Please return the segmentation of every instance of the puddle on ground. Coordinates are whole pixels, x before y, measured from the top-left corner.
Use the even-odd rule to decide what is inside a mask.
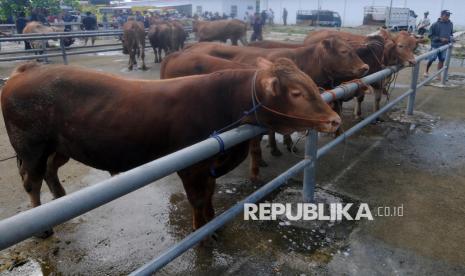
[[[440,120],[440,116],[435,116],[419,111],[414,111],[413,115],[407,115],[404,109],[396,109],[386,115],[393,121],[405,124],[410,124],[410,131],[417,129],[428,133],[432,132],[437,125]]]

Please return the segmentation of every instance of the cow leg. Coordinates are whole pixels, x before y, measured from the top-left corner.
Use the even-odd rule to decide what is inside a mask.
[[[23,181],[23,186],[30,198],[31,204],[33,208],[41,205],[40,193],[46,169],[47,157],[42,153],[44,153],[41,149],[37,149],[26,155],[20,154],[18,151],[17,165],[18,163],[19,173]],[[36,237],[41,238],[46,238],[53,234],[53,229],[49,229],[43,232],[35,234]]]
[[[157,49],[153,47],[154,55],[154,63],[157,63],[158,59],[158,54]]]
[[[158,51],[158,62],[161,63],[162,61],[162,48],[159,48]]]
[[[268,145],[271,149],[271,155],[276,156],[281,156],[282,154],[282,152],[278,149],[275,134],[275,132],[271,131],[269,131],[268,134],[269,138],[269,142]]]
[[[380,103],[382,96],[382,89],[375,89],[374,94],[375,98],[374,105],[374,112],[378,111],[380,108]]]
[[[354,108],[354,116],[356,120],[361,119],[362,110],[361,109],[361,105],[364,100],[364,95],[359,95],[361,96],[356,97],[356,100]]]
[[[284,139],[283,143],[285,144],[288,151],[291,152],[297,153],[297,148],[293,147],[293,142],[291,136],[288,134],[287,134],[283,136],[283,141]]]
[[[129,53],[129,57],[128,70],[133,70],[134,63],[135,57],[135,53],[134,49],[130,49]]]
[[[141,47],[141,56],[142,66],[142,70],[147,70],[147,68],[145,62],[145,51],[144,47],[145,48],[143,44]]]
[[[66,195],[65,189],[62,186],[58,177],[58,169],[66,163],[69,159],[68,157],[55,153],[48,157],[47,162],[47,167],[45,175],[45,179],[46,183],[53,195],[55,199],[60,197]]]
[[[251,156],[250,167],[250,178],[251,182],[255,183],[259,181],[259,175],[260,167],[264,167],[268,166],[266,162],[262,159],[261,142],[262,136],[258,136],[250,140],[250,145],[249,152]]]
[[[247,46],[248,44],[246,36],[245,35],[241,37],[240,40],[243,45],[243,46]]]
[[[233,38],[231,39],[232,45],[233,45],[237,46],[238,44],[238,39],[237,38]]]
[[[195,167],[189,169],[178,172],[179,176],[181,177],[186,194],[193,211],[193,229],[194,231],[200,228],[214,217],[214,211],[212,203],[212,198],[215,186],[215,179],[209,175],[209,172],[201,169],[196,171]]]

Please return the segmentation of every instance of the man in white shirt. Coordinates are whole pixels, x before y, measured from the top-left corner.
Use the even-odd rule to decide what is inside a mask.
[[[429,13],[427,10],[424,14],[424,18],[420,20],[420,21],[417,27],[418,33],[420,35],[424,35],[424,34],[427,30],[429,27],[431,23],[430,24],[430,19],[428,17]]]

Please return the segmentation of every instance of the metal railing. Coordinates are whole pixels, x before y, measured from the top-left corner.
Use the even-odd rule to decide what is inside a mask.
[[[66,47],[64,41],[66,38],[84,38],[99,37],[118,36],[124,34],[120,28],[116,30],[83,31],[71,32],[37,33],[31,34],[17,34],[6,37],[0,37],[0,44],[3,42],[18,42],[39,40],[42,41],[42,47],[38,49],[7,51],[0,52],[0,62],[5,62],[23,60],[43,59],[47,62],[49,57],[60,57],[61,55],[64,64],[68,64],[68,55],[75,55],[115,51],[122,51],[121,43],[98,44],[93,46],[82,46]],[[60,48],[46,48],[46,40],[60,40]],[[150,44],[146,37],[146,48],[151,48]],[[90,50],[80,51],[76,51],[74,50],[88,48]],[[191,26],[183,28],[187,31],[191,30]],[[23,55],[17,56],[17,54],[30,54],[28,55]],[[119,45],[121,47],[112,47]],[[58,51],[61,53],[52,53]],[[14,56],[7,56],[9,55],[16,55]]]
[[[219,153],[222,147],[216,139],[210,138],[205,140],[96,184],[37,207],[0,221],[0,251],[31,236],[76,217],[173,173]],[[452,46],[450,44],[416,57],[417,64],[412,69],[412,76],[410,89],[333,140],[318,149],[318,132],[310,130],[305,147],[305,158],[280,175],[197,230],[183,239],[161,255],[135,271],[130,275],[150,275],[195,245],[243,211],[243,204],[248,203],[256,203],[270,193],[286,183],[286,181],[299,172],[304,171],[303,190],[303,200],[308,203],[314,200],[316,165],[317,159],[325,154],[331,149],[370,123],[404,99],[408,96],[407,114],[412,115],[417,88],[418,89],[440,74],[443,74],[443,84],[447,79]],[[265,133],[265,129],[250,125],[244,125],[218,135],[224,142],[224,148],[227,149],[237,144],[250,139],[257,135]],[[440,51],[447,51],[446,62],[443,68],[418,84],[420,61],[430,57]],[[321,95],[326,102],[347,97],[360,87],[356,82],[345,84]],[[361,79],[364,83],[369,84],[381,80],[403,68],[397,67],[389,67]]]
[[[0,42],[16,42],[40,40],[43,46],[39,49],[21,50],[0,52],[0,56],[4,56],[13,54],[16,56],[0,57],[0,62],[37,59],[43,58],[46,62],[51,57],[62,57],[64,64],[68,64],[68,55],[75,55],[113,51],[121,51],[123,47],[112,47],[116,43],[99,45],[89,46],[66,47],[64,40],[68,38],[86,38],[108,36],[118,36],[122,34],[122,30],[108,30],[106,31],[89,31],[67,32],[44,33],[30,34],[18,34],[7,37],[0,38]],[[60,48],[46,48],[46,40],[60,40]],[[93,49],[82,51],[73,51],[77,49],[83,49],[84,47],[88,47]],[[18,56],[15,54],[31,54]],[[56,52],[60,50],[60,53],[47,53],[50,52]],[[148,42],[146,48],[148,48],[150,44]],[[101,48],[103,47],[110,47],[112,48]]]

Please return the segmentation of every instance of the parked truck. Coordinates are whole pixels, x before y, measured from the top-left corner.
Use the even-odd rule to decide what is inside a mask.
[[[416,29],[416,18],[417,16],[414,11],[408,8],[404,8],[380,6],[368,6],[364,8],[364,16],[363,25],[374,25],[385,26],[390,29],[394,31],[406,30],[413,33]]]

